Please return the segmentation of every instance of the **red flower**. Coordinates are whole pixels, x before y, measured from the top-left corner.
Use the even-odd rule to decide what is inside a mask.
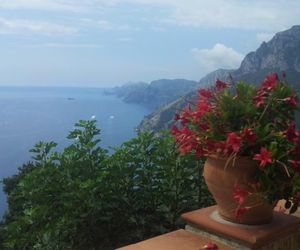
[[[193,144],[187,142],[187,143],[182,144],[179,149],[180,154],[184,155],[191,152],[193,149]]]
[[[248,144],[250,145],[254,144],[257,139],[257,136],[253,129],[249,128],[244,128],[242,132],[242,136],[246,139]]]
[[[284,133],[284,135],[289,141],[294,142],[298,142],[299,140],[300,132],[297,128],[296,130],[296,125],[294,121],[290,123],[288,128]]]
[[[181,119],[180,115],[177,113],[174,115],[174,120],[177,121]]]
[[[215,87],[218,92],[222,91],[223,90],[228,87],[229,87],[229,84],[218,79],[217,79]]]
[[[254,97],[254,101],[255,101],[257,107],[260,107],[264,105],[265,103],[265,99],[270,95],[270,91],[274,89],[278,84],[279,83],[279,79],[277,73],[270,73],[263,82],[261,86],[258,91],[257,95]]]
[[[183,110],[181,116],[179,117],[181,121],[182,126],[185,126],[189,121],[192,116],[191,115],[191,111],[190,106],[186,106]]]
[[[198,105],[198,110],[201,112],[205,113],[211,110],[212,108],[212,107],[211,103],[206,100],[202,100],[204,101],[200,101]]]
[[[180,133],[180,131],[176,125],[173,125],[171,129],[172,134],[176,136]]]
[[[195,122],[199,123],[201,118],[208,112],[210,112],[212,110],[212,106],[210,102],[206,99],[202,100],[198,103],[198,105],[196,111],[192,112],[190,115],[194,118]]]
[[[261,154],[255,154],[254,158],[252,159],[261,161],[260,163],[260,167],[263,168],[267,165],[265,164],[272,163],[272,152],[267,150],[266,148],[262,147],[261,146],[260,153]]]
[[[190,152],[196,149],[200,147],[198,141],[197,142],[197,137],[194,131],[190,130],[189,128],[185,126],[180,129],[177,126],[173,126],[172,129],[172,134],[175,136],[176,140],[179,144],[179,150],[181,154],[185,154]]]
[[[245,201],[248,196],[249,196],[250,192],[244,189],[243,189],[238,185],[236,185],[233,193],[233,198],[238,201],[238,202],[241,206]]]
[[[207,89],[199,89],[198,94],[199,92],[199,96],[205,98],[209,99],[209,98],[213,97],[213,92],[211,90]]]
[[[297,107],[298,103],[297,95],[294,93],[292,95],[285,98],[282,100],[290,104],[291,106],[296,107]]]
[[[196,156],[200,158],[200,157],[207,156],[207,150],[206,150],[198,144],[195,149],[196,155]]]
[[[262,90],[259,90],[257,95],[254,98],[255,103],[257,107],[260,107],[264,105],[265,103],[266,95],[267,93]]]
[[[272,73],[268,75],[267,75],[266,79],[263,81],[262,88],[266,90],[270,90],[274,89],[277,85],[279,81],[279,79],[277,73]]]
[[[211,128],[210,127],[207,123],[204,122],[206,121],[202,122],[204,121],[198,123],[199,128],[203,131],[207,131]]]
[[[226,142],[227,146],[231,147],[233,151],[233,152],[237,152],[239,151],[241,146],[242,146],[242,138],[235,133],[233,132],[232,132],[228,134],[228,137]]]
[[[220,141],[218,142],[219,141],[215,142],[215,150],[218,154],[225,153],[226,155],[226,141]]]
[[[218,246],[214,243],[210,242],[206,244],[202,247],[202,249],[213,250],[217,250],[218,248]]]
[[[215,151],[216,147],[216,144],[214,140],[210,139],[206,139],[205,144],[207,148],[208,151]]]

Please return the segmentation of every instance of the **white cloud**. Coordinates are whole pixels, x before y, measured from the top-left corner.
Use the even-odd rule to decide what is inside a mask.
[[[13,9],[36,9],[40,10],[57,11],[79,11],[81,7],[76,4],[72,5],[70,1],[44,0],[0,0],[0,8]]]
[[[139,29],[128,24],[117,24],[112,22],[108,20],[95,20],[87,18],[81,18],[80,20],[82,23],[83,24],[87,26],[91,26],[97,29],[97,28],[102,30],[111,31],[138,31]]]
[[[199,64],[203,73],[207,73],[209,72],[220,68],[231,69],[237,68],[240,64],[243,58],[243,56],[232,48],[231,48],[219,43],[216,43],[213,48],[209,49],[203,49],[195,48],[191,50],[191,52]]]
[[[96,25],[101,29],[106,30],[110,30],[114,29],[114,26],[110,21],[106,20],[98,20],[97,22],[96,20]]]
[[[164,27],[160,26],[155,26],[151,27],[152,30],[158,32],[165,32],[166,30]]]
[[[267,42],[276,34],[272,33],[258,33],[256,36],[258,42],[262,43],[263,42]]]
[[[140,29],[136,27],[134,27],[128,24],[121,24],[123,25],[119,25],[115,26],[116,31],[117,30],[124,31],[139,31]]]
[[[148,5],[168,8],[170,14],[164,18],[164,22],[172,23],[177,25],[209,28],[210,27],[230,28],[251,29],[255,29],[267,31],[276,31],[286,29],[300,22],[300,1],[290,0],[275,0],[271,1],[267,0],[253,0],[249,1],[231,0],[189,0],[185,1],[179,0],[116,0],[112,2],[114,5],[127,3],[144,5]],[[104,2],[100,0],[99,2]]]
[[[55,11],[78,12],[94,10],[96,8],[102,8],[111,6],[115,5],[119,1],[111,0],[108,1],[104,0],[0,0],[0,9],[27,9],[36,10]]]
[[[65,43],[47,43],[42,45],[41,46],[41,47],[58,48],[100,48],[104,47],[100,44],[88,44],[90,43],[79,44],[73,43],[75,44]]]
[[[82,18],[79,19],[79,20],[84,23],[89,23],[93,22],[93,19],[86,17]]]
[[[46,22],[21,19],[12,19],[0,18],[0,34],[23,34],[27,35],[30,34],[49,35],[47,36],[54,35],[69,35],[73,34],[77,32],[77,29],[72,27],[63,25]]]
[[[168,15],[164,17],[164,21],[170,23],[178,25],[183,25],[197,27],[223,27],[230,28],[253,29],[268,31],[275,31],[282,30],[300,22],[300,1],[292,0],[275,0],[271,1],[267,0],[254,0],[250,1],[230,0],[188,0],[184,1],[180,0],[0,0],[0,8],[25,9],[40,9],[48,11],[70,11],[74,12],[85,11],[93,11],[109,7],[118,7],[127,4],[135,5],[137,8],[144,5],[151,6],[164,7],[168,9]],[[158,22],[157,18],[155,18],[154,22]]]
[[[203,1],[199,0],[191,0],[189,4],[187,4],[183,1],[177,0],[173,2],[173,11],[170,17],[166,21],[174,24],[199,27],[211,27],[232,28],[269,30],[273,31],[287,28],[300,22],[300,1],[286,1],[276,0],[272,1],[262,0],[245,1],[235,0],[230,1],[220,0]]]
[[[133,41],[133,38],[129,37],[121,37],[117,39],[117,41],[124,42],[129,42]]]

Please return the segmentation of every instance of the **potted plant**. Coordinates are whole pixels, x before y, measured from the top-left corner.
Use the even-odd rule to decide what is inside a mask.
[[[296,129],[295,113],[298,108],[298,98],[295,89],[286,82],[285,74],[281,81],[276,73],[272,73],[258,86],[241,81],[229,83],[217,80],[215,86],[199,90],[196,102],[190,103],[180,114],[176,114],[177,123],[173,126],[172,131],[179,145],[179,149],[182,154],[192,153],[199,157],[205,157],[204,176],[209,189],[217,203],[220,216],[228,220],[245,224],[258,224],[269,223],[272,219],[273,209],[278,200],[285,199],[285,206],[292,213],[296,211],[300,202],[300,130]]]

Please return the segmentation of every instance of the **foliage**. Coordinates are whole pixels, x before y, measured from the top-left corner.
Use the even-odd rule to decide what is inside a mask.
[[[161,138],[152,136],[154,134],[140,134],[140,136],[126,143],[119,149],[108,160],[108,166],[112,169],[108,172],[113,173],[111,182],[115,185],[109,189],[114,189],[117,196],[116,201],[123,200],[123,207],[119,207],[120,217],[123,215],[126,220],[127,230],[132,230],[131,234],[140,240],[144,238],[176,228],[180,225],[179,217],[182,212],[201,206],[208,204],[207,200],[208,194],[206,190],[198,190],[201,186],[202,176],[201,165],[189,157],[180,157],[177,152],[173,139],[169,136]]]
[[[56,144],[52,142],[39,142],[31,151],[35,154],[33,162],[26,164],[19,170],[19,174],[4,180],[4,189],[8,195],[9,208],[0,229],[4,249],[110,249],[174,229],[182,225],[179,216],[182,212],[210,204],[212,201],[206,189],[202,184],[202,164],[188,156],[180,156],[171,136],[167,135],[157,138],[152,134],[142,134],[130,141],[125,143],[111,155],[98,146],[100,130],[96,129],[96,120],[78,122],[68,137],[72,141],[71,145],[65,148],[61,153],[54,151]]]
[[[274,204],[280,199],[285,199],[287,209],[293,204],[292,212],[297,210],[300,193],[300,133],[295,124],[295,112],[298,108],[298,97],[295,89],[288,85],[285,79],[281,82],[276,73],[271,73],[259,87],[242,82],[230,84],[217,80],[215,87],[208,89],[200,89],[198,101],[193,109],[188,106],[177,118],[180,122],[179,126],[174,126],[173,131],[180,148],[182,154],[193,152],[199,157],[204,157],[215,155],[228,158],[227,163],[236,161],[237,157],[246,157],[258,161],[256,175],[252,188],[252,193],[245,192],[237,185],[234,197],[239,200],[241,205],[250,194],[259,195],[262,199]]]

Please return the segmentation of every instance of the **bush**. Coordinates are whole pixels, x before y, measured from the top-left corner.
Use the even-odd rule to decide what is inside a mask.
[[[60,153],[52,151],[57,144],[53,142],[48,143],[42,142],[38,143],[32,151],[35,155],[34,162],[26,164],[19,170],[19,174],[4,180],[4,189],[8,195],[9,207],[0,230],[4,249],[110,249],[178,228],[182,225],[179,217],[182,212],[211,204],[211,199],[202,183],[202,164],[193,160],[187,156],[180,156],[171,136],[167,134],[162,137],[156,137],[152,134],[142,134],[117,148],[112,155],[98,146],[100,132],[96,127],[96,120],[78,122],[68,137],[73,143]]]

